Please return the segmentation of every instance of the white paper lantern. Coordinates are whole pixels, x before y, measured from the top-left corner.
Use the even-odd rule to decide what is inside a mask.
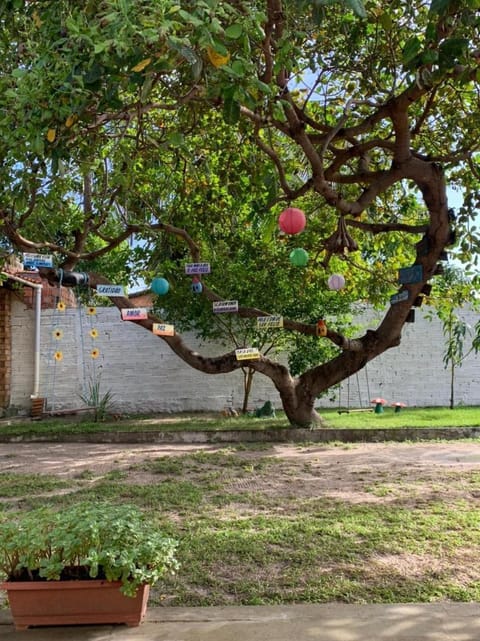
[[[345,285],[345,279],[342,275],[338,274],[332,274],[328,279],[328,286],[330,290],[334,290],[337,291],[342,289]]]

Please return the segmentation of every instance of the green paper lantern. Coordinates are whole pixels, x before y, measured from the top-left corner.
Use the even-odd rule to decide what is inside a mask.
[[[305,249],[301,248],[296,248],[291,251],[289,256],[290,262],[295,266],[300,267],[304,267],[307,263],[309,259],[308,253]]]

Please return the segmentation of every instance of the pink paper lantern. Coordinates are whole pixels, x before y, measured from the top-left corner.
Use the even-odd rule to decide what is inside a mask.
[[[338,274],[332,274],[328,279],[328,286],[330,290],[334,290],[337,291],[342,289],[345,285],[345,279],[342,275]]]
[[[297,234],[303,231],[306,225],[306,218],[304,212],[297,208],[289,207],[282,212],[279,217],[279,226],[281,230],[287,234]]]

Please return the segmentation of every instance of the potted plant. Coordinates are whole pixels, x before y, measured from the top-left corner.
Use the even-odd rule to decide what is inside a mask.
[[[145,614],[150,586],[157,582],[165,573],[175,571],[177,564],[175,557],[176,542],[158,531],[135,506],[123,505],[81,503],[72,507],[58,511],[43,507],[12,519],[12,514],[4,514],[0,519],[0,577],[5,580],[0,587],[6,590],[16,629],[23,629],[35,625],[62,625],[104,623],[125,623],[131,626],[139,625]]]

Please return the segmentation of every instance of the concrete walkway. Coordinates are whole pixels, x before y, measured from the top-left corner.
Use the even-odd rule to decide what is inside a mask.
[[[0,611],[0,641],[26,640],[39,641],[395,641],[480,641],[480,604],[448,603],[429,604],[365,605],[326,604],[310,605],[229,607],[169,608],[149,608],[145,622],[135,629],[122,626],[91,626],[38,628],[20,632],[15,632],[8,611]]]

